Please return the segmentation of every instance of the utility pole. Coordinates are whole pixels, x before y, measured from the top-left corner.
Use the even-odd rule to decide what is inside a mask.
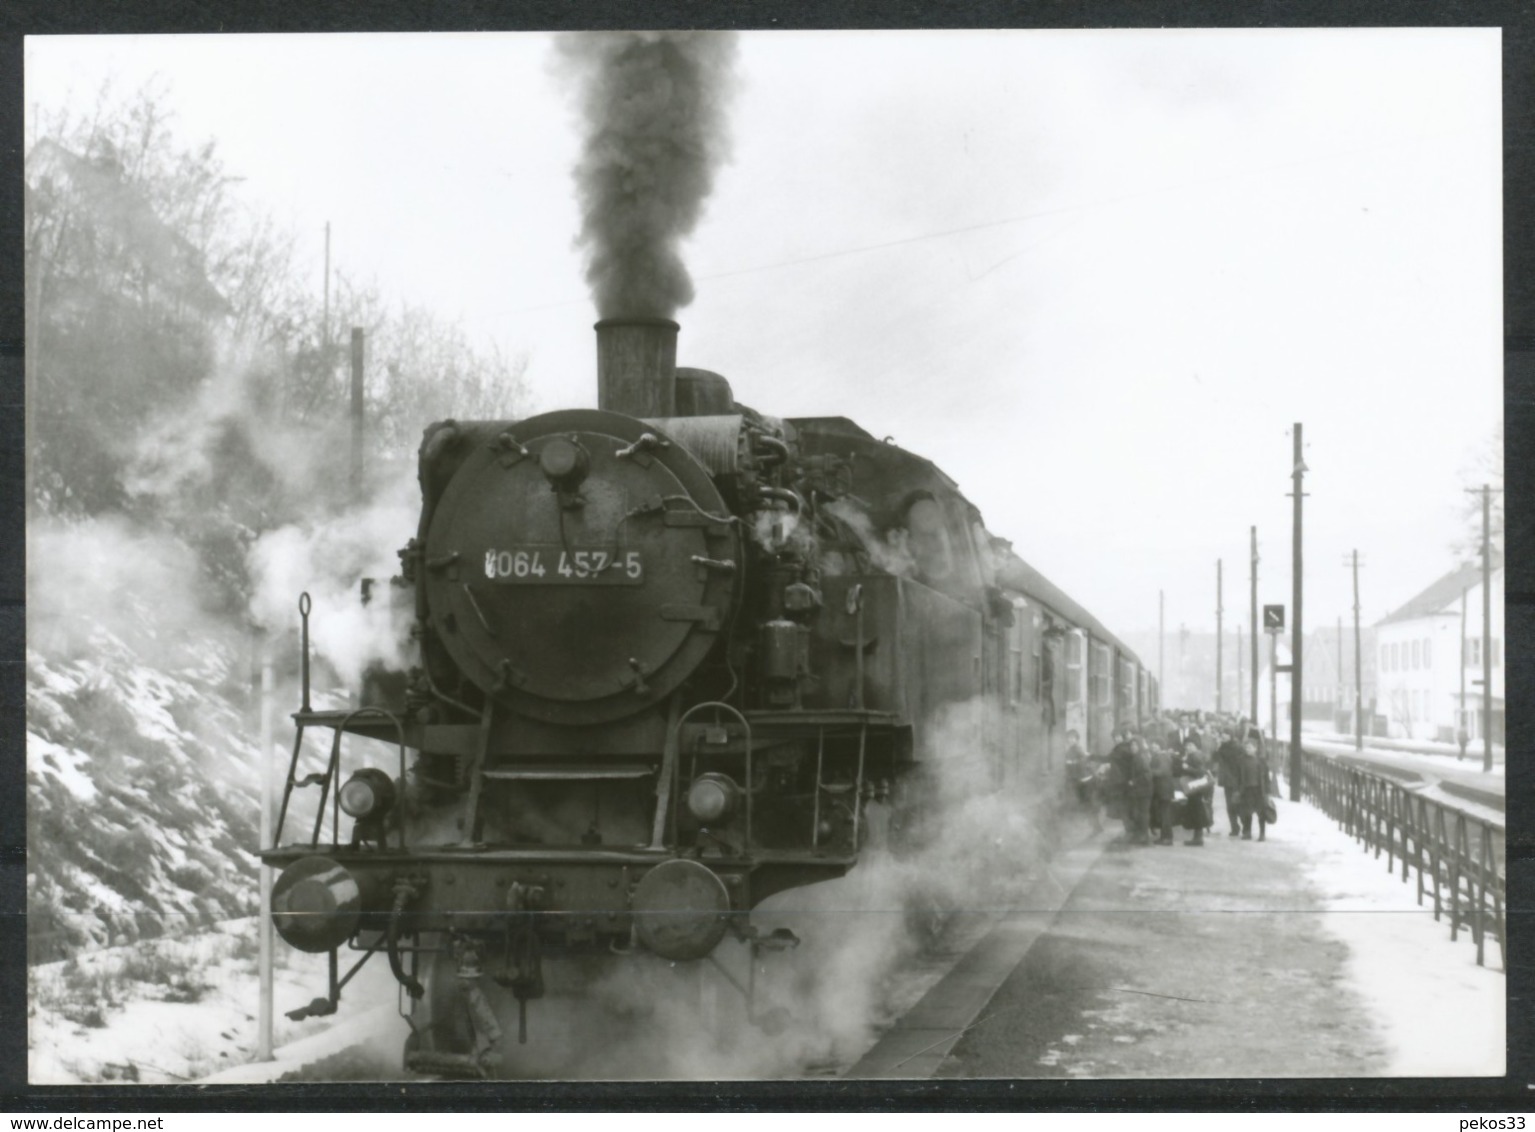
[[[1220,714],[1223,706],[1222,683],[1223,651],[1223,606],[1222,601],[1223,579],[1222,573],[1223,567],[1222,560],[1218,558],[1217,563],[1216,645],[1215,687],[1215,711]]]
[[[1186,652],[1189,632],[1185,624],[1180,624],[1179,631],[1179,686],[1180,700],[1187,705],[1189,699],[1189,692],[1187,685]]]
[[[1257,581],[1259,558],[1257,544],[1256,525],[1250,527],[1251,552],[1250,557],[1250,621],[1249,625],[1251,673],[1250,698],[1251,719],[1256,726],[1259,720],[1258,708],[1259,684],[1258,638],[1259,633],[1258,616]]]
[[[1352,552],[1354,636],[1355,692],[1355,749],[1362,751],[1363,747],[1362,651],[1360,619],[1358,550]]]
[[[273,881],[272,867],[261,863],[259,867],[260,904],[256,927],[258,938],[258,1025],[256,1061],[273,1061],[273,926],[270,913]],[[273,745],[273,708],[274,672],[269,642],[263,633],[260,640],[259,754],[256,765],[260,803],[259,828],[260,846],[263,850],[272,846],[273,835],[272,820],[271,761]]]
[[[1158,676],[1159,692],[1164,697],[1167,693],[1165,678],[1165,592],[1159,589],[1159,618],[1158,641]]]
[[[354,503],[360,503],[363,495],[363,457],[364,401],[363,367],[364,357],[364,330],[360,327],[352,327],[351,334],[351,450],[350,456],[351,496]]]
[[[1337,619],[1337,667],[1336,676],[1337,704],[1341,707],[1346,699],[1346,686],[1344,678],[1343,655],[1342,618],[1340,614]]]
[[[1237,644],[1236,653],[1238,666],[1237,681],[1237,714],[1240,715],[1241,701],[1241,692],[1244,686],[1243,649],[1243,627],[1239,621],[1237,627]]]
[[[1490,501],[1491,487],[1485,484],[1481,487],[1483,527],[1482,559],[1483,637],[1482,651],[1483,685],[1483,772],[1491,772],[1493,768],[1492,737],[1491,676],[1492,663],[1491,648],[1491,609]]]
[[[1468,493],[1481,495],[1483,526],[1482,551],[1482,588],[1483,622],[1481,647],[1483,700],[1481,723],[1483,735],[1483,772],[1490,772],[1493,768],[1492,739],[1492,720],[1491,591],[1490,496],[1496,489],[1485,483],[1480,488],[1466,489]]]
[[[1468,739],[1468,730],[1466,726],[1466,661],[1467,596],[1469,587],[1463,587],[1461,601],[1460,636],[1459,691],[1459,704],[1456,733],[1459,751],[1458,760],[1464,760],[1467,751]]]
[[[1270,732],[1271,746],[1277,750],[1277,646],[1278,632],[1271,632],[1271,658],[1270,671],[1271,675]]]
[[[1293,606],[1291,682],[1290,756],[1289,761],[1290,801],[1301,801],[1301,726],[1303,682],[1303,493],[1302,488],[1304,473],[1302,423],[1295,422],[1293,437],[1292,485],[1293,505],[1292,566],[1292,602]]]
[[[331,258],[331,226],[328,220],[325,225],[324,246],[324,270],[321,338],[322,356],[325,365],[329,366],[330,324],[329,314],[330,308]]]

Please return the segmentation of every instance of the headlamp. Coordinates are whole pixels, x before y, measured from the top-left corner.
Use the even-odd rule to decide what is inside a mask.
[[[736,784],[726,775],[716,772],[708,772],[696,779],[689,788],[686,801],[689,811],[695,819],[703,823],[717,822],[730,814],[734,807],[738,790]]]
[[[354,774],[340,789],[338,800],[341,809],[354,819],[361,820],[387,813],[393,807],[395,791],[394,783],[386,773],[374,768],[366,768]]]

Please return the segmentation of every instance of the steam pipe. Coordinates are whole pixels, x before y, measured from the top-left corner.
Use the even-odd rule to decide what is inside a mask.
[[[753,449],[759,448],[766,451],[757,453],[758,457],[771,465],[786,463],[790,455],[787,443],[777,438],[761,432],[753,432],[752,437]],[[776,458],[770,460],[765,459],[769,454]]]
[[[772,499],[791,504],[797,515],[803,515],[806,509],[803,498],[791,489],[767,486],[759,486],[758,491],[761,496],[766,499]]]

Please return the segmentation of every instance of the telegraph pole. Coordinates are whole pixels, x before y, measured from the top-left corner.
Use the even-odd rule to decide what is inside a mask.
[[[1482,640],[1482,676],[1483,696],[1482,717],[1483,747],[1483,772],[1490,772],[1493,768],[1492,739],[1492,692],[1491,673],[1492,667],[1491,644],[1491,550],[1490,527],[1490,496],[1496,489],[1485,483],[1480,488],[1466,489],[1468,493],[1481,495],[1483,524],[1482,555],[1482,593],[1483,617]]]
[[[364,330],[360,327],[353,327],[351,331],[351,441],[350,464],[351,493],[354,503],[360,503],[363,495],[364,376]]]
[[[1346,699],[1346,686],[1344,678],[1343,655],[1342,618],[1340,614],[1337,619],[1337,665],[1336,678],[1337,702],[1340,708]]]
[[[1354,636],[1355,690],[1355,749],[1362,751],[1363,747],[1362,653],[1360,619],[1358,550],[1352,552]]]
[[[1303,494],[1302,487],[1304,474],[1302,424],[1295,422],[1293,438],[1292,486],[1293,504],[1292,568],[1292,591],[1293,615],[1292,633],[1290,751],[1289,765],[1290,801],[1301,801],[1301,725],[1303,682]]]
[[[1158,674],[1159,694],[1164,697],[1168,694],[1165,680],[1165,592],[1159,589],[1158,664]]]
[[[1239,621],[1237,627],[1237,644],[1236,653],[1238,665],[1237,682],[1237,714],[1240,715],[1241,699],[1241,692],[1244,685],[1243,650],[1243,628]]]
[[[1270,732],[1271,746],[1277,750],[1277,646],[1278,632],[1271,632],[1271,660],[1270,669],[1271,675]]]
[[[1483,723],[1484,773],[1493,770],[1492,738],[1491,679],[1492,658],[1491,651],[1490,581],[1491,577],[1490,537],[1490,485],[1485,484],[1481,487],[1483,526],[1482,562],[1483,633],[1482,656],[1483,678]]]
[[[321,342],[322,346],[322,357],[329,366],[330,322],[329,316],[330,304],[331,258],[330,254],[331,238],[331,226],[328,220],[325,225],[324,244],[324,268]]]
[[[1218,714],[1223,708],[1222,683],[1223,651],[1223,613],[1222,596],[1223,582],[1222,571],[1223,567],[1222,560],[1218,558],[1217,563],[1216,645],[1215,688],[1215,709]]]
[[[1185,624],[1180,624],[1179,631],[1179,689],[1180,699],[1186,702],[1189,695],[1187,684],[1186,651],[1189,633]]]
[[[258,939],[258,1022],[256,1061],[273,1061],[273,925],[270,913],[273,881],[272,867],[261,863],[258,867],[260,904],[256,927]],[[260,804],[259,832],[260,847],[264,850],[272,846],[272,776],[274,668],[268,640],[263,633],[260,640],[259,756],[256,763]]]
[[[1250,622],[1249,626],[1251,675],[1250,696],[1251,720],[1258,726],[1259,669],[1258,652],[1258,619],[1257,576],[1259,559],[1257,546],[1256,525],[1250,527],[1251,548],[1250,561]]]
[[[1466,680],[1465,676],[1466,662],[1467,595],[1469,587],[1463,587],[1461,600],[1459,686],[1459,706],[1456,731],[1459,751],[1458,760],[1464,760],[1467,751],[1468,735],[1466,725]]]

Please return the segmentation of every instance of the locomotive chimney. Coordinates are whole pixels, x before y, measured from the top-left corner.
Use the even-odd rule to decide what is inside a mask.
[[[678,323],[663,318],[608,318],[596,323],[598,358],[599,408],[641,418],[667,418],[675,415],[675,371]]]

